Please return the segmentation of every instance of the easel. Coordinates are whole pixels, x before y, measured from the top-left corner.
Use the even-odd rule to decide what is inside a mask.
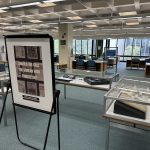
[[[3,101],[2,109],[0,115],[0,124],[3,116],[3,115],[5,107],[7,97],[10,87],[11,89],[11,85],[10,80],[7,86],[5,97]]]
[[[22,107],[36,111],[38,111],[44,113],[49,114],[49,118],[46,132],[44,143],[43,150],[47,149],[46,148],[48,136],[51,122],[52,115],[56,114],[57,112],[57,122],[58,138],[58,150],[60,150],[60,131],[59,116],[59,97],[60,91],[58,90],[56,90],[54,94],[53,105],[52,103],[51,111],[49,112],[42,111],[35,109],[27,107],[21,105],[15,104],[13,99],[13,95],[12,93],[13,106],[15,121],[16,129],[17,137],[20,143],[26,146],[36,150],[40,150],[39,149],[29,144],[24,142],[20,139],[18,127],[18,123],[17,119],[16,108],[15,108],[16,106],[21,107]],[[11,83],[8,83],[5,97],[3,104],[2,109],[0,116],[0,124],[2,119],[4,111],[4,110],[6,103],[8,93],[11,88]]]

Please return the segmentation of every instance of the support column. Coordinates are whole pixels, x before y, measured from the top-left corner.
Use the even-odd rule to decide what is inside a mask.
[[[73,31],[72,24],[60,24],[59,27],[59,64],[67,64],[67,67],[70,68],[70,59],[72,47],[73,34],[72,36]]]

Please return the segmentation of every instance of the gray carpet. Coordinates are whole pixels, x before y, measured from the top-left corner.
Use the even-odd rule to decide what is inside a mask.
[[[67,87],[67,97],[66,101],[63,97],[63,85],[57,85],[57,89],[61,89],[60,102],[60,121],[61,143],[61,150],[105,150],[106,128],[107,122],[102,116],[104,109],[104,101],[103,97],[105,93],[101,91],[81,88],[73,87]],[[30,144],[42,149],[46,127],[48,119],[48,115],[21,108],[17,108],[17,112],[20,135],[21,139],[26,142],[30,143]],[[121,127],[117,127],[112,123],[110,131],[110,141],[109,150],[150,150],[150,141],[149,143],[150,136],[150,132],[143,132],[139,130],[131,128]],[[30,150],[30,148],[26,147],[19,143],[16,134],[14,119],[11,102],[10,96],[7,101],[7,114],[8,126],[6,127],[2,123],[0,126],[0,150]],[[54,150],[58,150],[57,143],[57,127],[56,116],[53,116],[48,140],[47,149]],[[144,77],[144,70],[126,70],[124,62],[118,65],[118,72],[120,73],[121,77],[125,75],[134,76]]]

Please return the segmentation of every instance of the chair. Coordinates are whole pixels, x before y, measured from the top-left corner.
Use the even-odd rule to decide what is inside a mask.
[[[5,70],[5,64],[0,64],[0,72],[4,72]]]
[[[87,70],[96,71],[96,65],[94,60],[88,60],[87,63]]]
[[[140,60],[139,58],[132,58],[131,63],[131,68],[134,67],[135,67],[139,68]]]
[[[83,59],[77,59],[76,62],[76,69],[79,69],[84,70],[85,69],[85,65]]]

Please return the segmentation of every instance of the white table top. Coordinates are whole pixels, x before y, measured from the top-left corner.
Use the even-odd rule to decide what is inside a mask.
[[[79,78],[71,80],[73,81],[68,82],[66,82],[70,80],[71,79],[67,79],[62,77],[58,77],[58,79],[58,81],[56,77],[56,83],[62,84],[66,85],[75,86],[81,87],[94,89],[108,91],[110,89],[110,84],[104,85],[91,85],[87,83],[82,79],[84,78]],[[114,82],[111,86],[114,86],[115,84]],[[60,79],[64,79],[64,81],[59,80]]]

